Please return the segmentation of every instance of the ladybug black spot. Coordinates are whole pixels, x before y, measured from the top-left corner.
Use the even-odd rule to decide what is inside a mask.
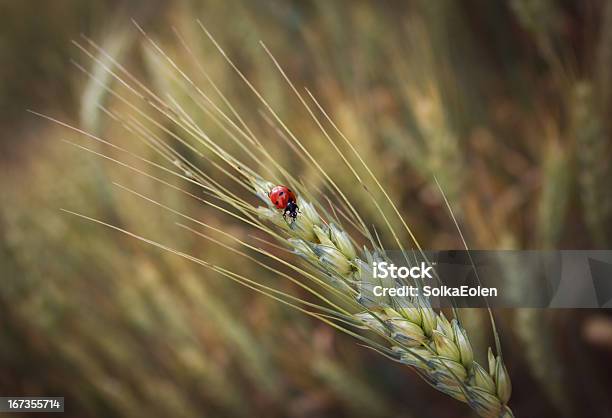
[[[278,200],[277,200],[273,203],[276,205],[278,205]]]
[[[281,191],[279,194],[279,196],[285,195],[283,194],[285,193]]]

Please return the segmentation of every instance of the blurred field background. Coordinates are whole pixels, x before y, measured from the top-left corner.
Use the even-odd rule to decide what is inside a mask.
[[[200,18],[255,85],[265,94],[284,121],[298,132],[330,174],[355,199],[368,222],[376,222],[375,207],[324,145],[323,138],[257,43],[263,40],[299,87],[307,86],[368,159],[426,249],[461,248],[461,243],[432,179],[436,174],[473,249],[609,249],[612,235],[611,139],[612,59],[612,3],[539,0],[490,1],[269,1],[102,1],[64,0],[49,2],[0,0],[0,186],[2,202],[0,209],[0,394],[65,396],[68,416],[233,417],[471,417],[469,408],[429,388],[413,372],[357,345],[356,341],[182,259],[58,211],[62,207],[88,214],[269,282],[267,272],[215,245],[177,229],[173,216],[117,190],[111,182],[118,181],[242,237],[252,233],[179,194],[60,141],[80,136],[25,112],[29,108],[57,117],[145,155],[150,152],[96,106],[100,103],[120,116],[125,107],[71,64],[72,58],[101,78],[100,68],[70,43],[83,33],[97,42],[156,91],[168,92],[189,107],[188,95],[165,72],[129,19],[135,18],[207,92],[211,87],[171,29],[177,28],[199,62],[276,155],[286,155],[299,177],[318,185],[322,179],[289,152],[285,141],[260,113],[260,106],[199,30],[194,19]],[[606,311],[554,311],[520,310],[497,312],[506,359],[513,381],[512,407],[517,417],[607,417],[612,415],[612,323]],[[464,313],[478,352],[483,356],[489,340],[485,313],[475,310]],[[213,137],[226,134],[203,115],[197,122]],[[538,290],[516,284],[516,297]]]

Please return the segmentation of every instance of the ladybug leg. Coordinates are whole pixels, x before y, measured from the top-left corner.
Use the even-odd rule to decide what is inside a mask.
[[[292,230],[295,222],[295,217],[291,211],[285,210],[283,213],[283,217],[285,221],[289,226]],[[287,218],[288,217],[292,220],[288,220]]]
[[[287,220],[287,216],[291,217],[291,211],[286,209],[283,211],[283,215],[282,215],[285,220],[286,222]]]
[[[293,226],[293,222],[294,224],[297,218],[298,212],[297,207],[296,210],[295,210],[291,212],[292,224]]]

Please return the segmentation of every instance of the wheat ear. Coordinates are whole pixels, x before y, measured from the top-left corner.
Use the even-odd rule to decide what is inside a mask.
[[[468,404],[482,417],[512,417],[512,412],[507,405],[511,392],[510,378],[501,357],[495,357],[490,348],[488,354],[489,372],[473,360],[473,354],[467,333],[455,317],[450,322],[443,313],[434,311],[424,299],[396,299],[385,297],[376,297],[372,292],[372,262],[385,260],[384,252],[378,249],[371,251],[364,247],[359,255],[348,234],[333,223],[324,221],[317,213],[313,204],[303,199],[299,199],[302,213],[293,224],[287,223],[275,208],[270,205],[267,193],[275,184],[253,177],[252,183],[256,193],[266,205],[256,208],[260,218],[275,225],[285,232],[287,241],[294,251],[325,276],[335,287],[353,295],[365,311],[354,313],[354,318],[368,328],[386,336],[395,359],[399,362],[413,367],[436,389]],[[394,283],[382,283],[388,286]]]
[[[149,145],[178,172],[136,155],[101,138],[47,117],[120,153],[127,153],[152,167],[201,187],[206,198],[194,195],[150,174],[102,153],[77,145],[81,148],[182,192],[265,233],[303,258],[309,266],[306,270],[279,256],[234,237],[225,232],[121,186],[125,190],[227,238],[286,267],[324,289],[323,293],[294,277],[191,228],[187,229],[257,263],[272,272],[295,283],[323,302],[325,306],[318,305],[256,282],[246,277],[95,219],[79,215],[186,258],[282,303],[293,307],[365,342],[367,346],[398,362],[412,367],[434,388],[466,403],[483,418],[512,417],[512,411],[507,404],[511,393],[510,379],[497,344],[497,357],[489,348],[488,371],[473,360],[472,348],[467,334],[456,315],[449,321],[442,312],[436,312],[426,299],[383,298],[373,295],[372,263],[388,258],[380,242],[376,242],[364,222],[343,191],[339,189],[330,177],[219,47],[220,51],[270,113],[276,122],[294,143],[296,149],[320,171],[340,203],[335,210],[370,242],[370,246],[358,250],[356,242],[343,228],[336,213],[330,215],[321,203],[310,199],[308,189],[299,184],[267,152],[259,140],[230,107],[232,113],[239,122],[235,123],[201,90],[194,84],[141,28],[137,26],[179,80],[184,79],[185,88],[200,108],[224,126],[228,134],[262,167],[272,164],[297,193],[301,213],[293,223],[288,223],[271,204],[268,194],[275,183],[263,179],[257,172],[226,151],[209,137],[170,95],[170,105],[138,81],[119,64],[111,61],[118,70],[110,74],[128,89],[130,94],[150,105],[163,117],[180,128],[187,138],[217,158],[217,162],[205,157],[215,168],[242,187],[255,193],[265,204],[258,207],[203,171],[145,127],[145,123],[153,124],[200,156],[204,157],[193,145],[146,114],[119,93],[104,85],[104,89],[134,112],[134,116],[127,117],[106,111],[111,117],[122,124],[129,132]],[[338,131],[393,207],[395,216],[401,216],[384,189],[344,136]],[[332,140],[299,94],[300,99],[332,145]],[[365,337],[351,329],[360,327],[374,334],[376,339]],[[359,181],[359,175],[335,145],[335,149]],[[421,248],[402,218],[401,220],[417,248]],[[390,230],[400,249],[404,249],[398,234]],[[377,205],[381,216],[390,229],[390,224],[382,208]],[[100,61],[83,47],[78,47],[92,59]],[[93,42],[88,40],[91,47],[104,54]],[[396,283],[380,283],[390,288]],[[217,43],[202,27],[217,47]]]

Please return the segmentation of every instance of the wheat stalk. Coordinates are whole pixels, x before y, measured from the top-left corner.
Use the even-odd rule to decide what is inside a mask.
[[[194,262],[243,285],[327,323],[340,331],[353,336],[369,347],[402,364],[412,367],[434,388],[466,403],[482,417],[513,417],[508,404],[511,393],[510,378],[502,357],[494,324],[498,355],[488,352],[488,371],[475,361],[469,338],[455,311],[450,321],[442,312],[435,311],[425,298],[375,297],[371,263],[388,259],[380,241],[372,234],[344,191],[339,187],[292,131],[278,116],[259,92],[239,70],[204,27],[199,24],[226,60],[262,104],[273,122],[305,160],[319,172],[337,201],[330,214],[323,203],[313,198],[313,192],[293,178],[287,169],[270,155],[257,137],[210,78],[211,85],[230,110],[225,112],[137,25],[155,54],[166,67],[169,79],[182,83],[186,94],[194,100],[200,110],[210,116],[249,157],[267,169],[270,180],[266,180],[256,169],[225,150],[221,143],[211,139],[170,94],[165,101],[149,89],[91,40],[86,40],[89,48],[77,46],[129,90],[125,95],[100,82],[102,89],[128,107],[129,113],[116,113],[108,109],[102,109],[133,135],[154,149],[172,168],[156,163],[102,138],[49,117],[53,121],[166,174],[172,175],[201,188],[205,197],[196,195],[119,158],[78,144],[74,145],[181,192],[267,235],[264,246],[253,244],[200,220],[194,218],[121,185],[120,188],[181,217],[242,248],[238,249],[205,232],[180,224],[184,228],[262,266],[273,274],[291,281],[318,299],[316,303],[254,281],[225,267],[213,264],[105,222],[69,211],[73,214],[107,226]],[[370,182],[374,184],[393,210],[389,215],[372,195],[372,201],[399,248],[406,255],[405,245],[391,225],[390,216],[397,217],[421,254],[421,247],[390,197],[363,159],[308,90],[309,97],[360,163]],[[250,198],[216,180],[166,142],[148,126],[154,127],[183,144],[244,190],[254,193],[265,205],[254,206]],[[294,223],[288,223],[269,201],[268,193],[280,180],[289,184],[297,194],[301,212]],[[276,66],[334,151],[345,164],[361,186],[366,187],[364,178],[337,144],[274,58],[264,46]],[[134,100],[144,102],[182,131],[179,135],[134,105]],[[280,244],[305,260],[304,268],[266,248]],[[340,218],[361,234],[369,244],[358,250],[357,240],[343,228]],[[253,257],[252,253],[266,256],[267,263]],[[358,333],[356,329],[369,331],[369,336]],[[276,268],[277,263],[293,273]],[[396,283],[380,283],[389,287]]]

